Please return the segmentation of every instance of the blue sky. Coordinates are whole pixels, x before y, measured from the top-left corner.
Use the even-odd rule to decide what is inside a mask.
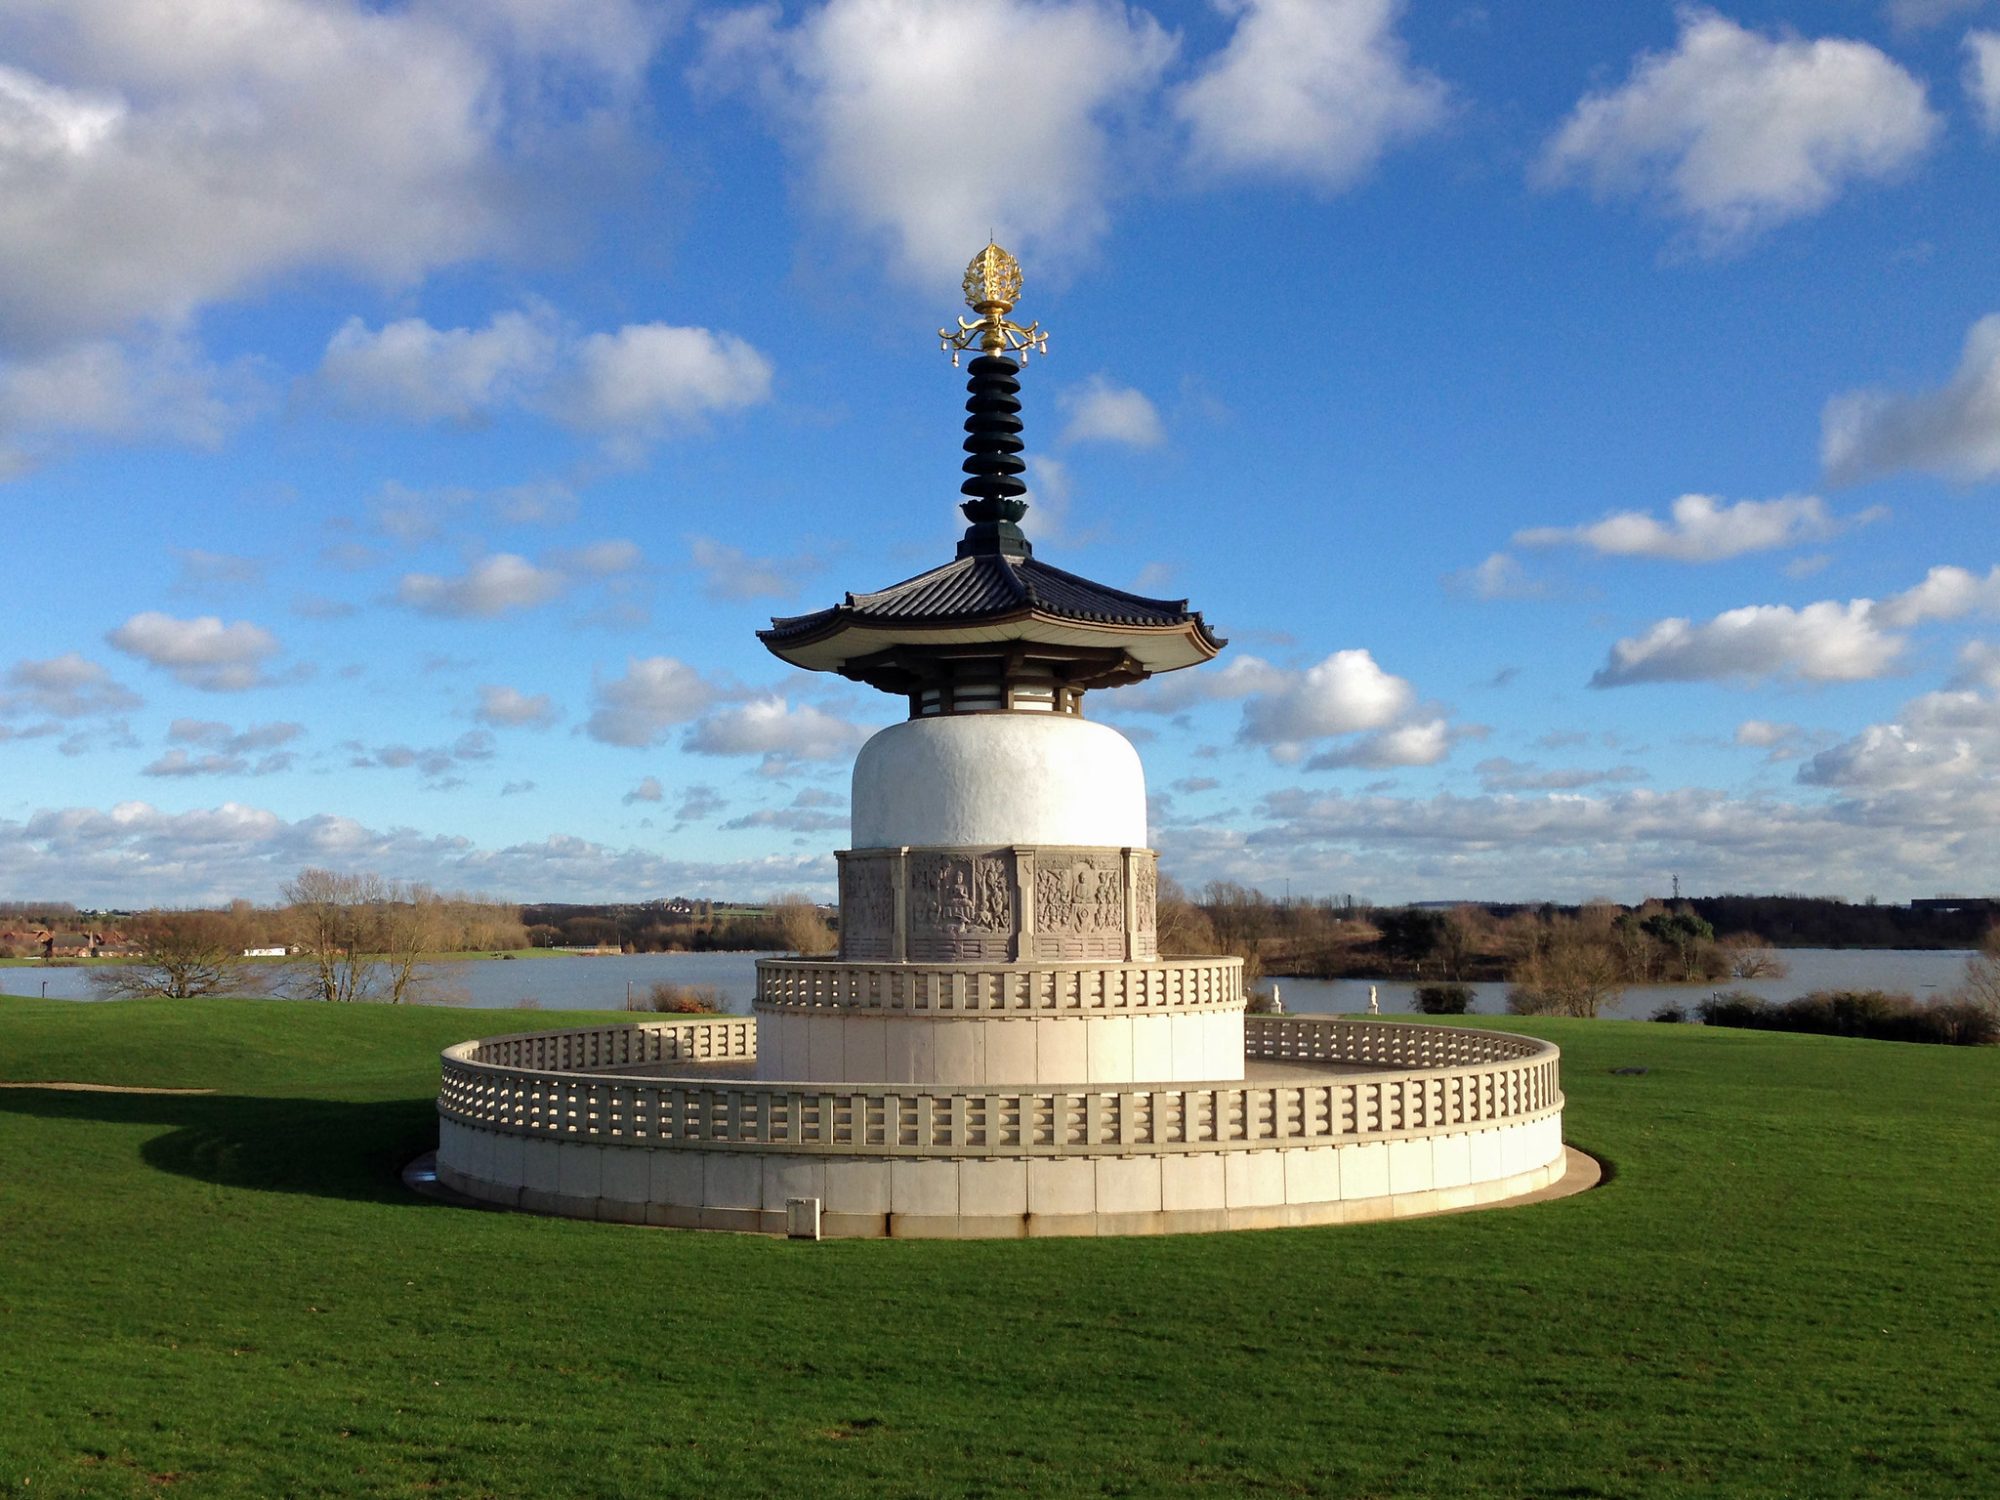
[[[1254,0],[1144,7],[1076,0],[840,0],[806,6],[652,6],[625,1],[17,0],[0,12],[0,511],[11,561],[0,616],[0,895],[114,904],[269,898],[302,866],[331,865],[527,900],[829,892],[854,748],[899,705],[768,657],[756,628],[944,561],[955,536],[961,383],[932,338],[989,229],[1026,267],[1022,309],[1054,335],[1024,379],[1037,555],[1113,585],[1189,600],[1233,642],[1218,662],[1085,703],[1141,745],[1158,848],[1178,877],[1374,899],[1643,897],[1669,888],[1908,896],[2000,889],[2000,290],[2000,4],[1939,0],[1705,7]]]

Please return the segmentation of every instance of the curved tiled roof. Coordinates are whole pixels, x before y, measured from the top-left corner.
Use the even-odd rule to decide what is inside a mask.
[[[820,634],[848,623],[905,624],[924,627],[969,625],[1032,613],[1063,621],[1128,628],[1180,629],[1191,626],[1215,648],[1222,644],[1184,600],[1171,601],[1148,598],[1097,583],[1029,558],[986,552],[965,556],[877,592],[847,595],[844,603],[806,615],[774,619],[771,628],[758,634],[769,646]]]

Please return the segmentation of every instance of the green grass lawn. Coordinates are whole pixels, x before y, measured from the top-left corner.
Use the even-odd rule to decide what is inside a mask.
[[[1542,1206],[1371,1226],[1135,1240],[814,1244],[616,1227],[449,1208],[404,1194],[396,1169],[434,1141],[435,1051],[449,1040],[556,1019],[254,1002],[77,1004],[0,1000],[0,1078],[214,1088],[206,1097],[0,1091],[0,1495],[702,1495],[1975,1495],[2000,1491],[2000,1053],[1608,1021],[1517,1023],[1564,1046],[1569,1138],[1611,1165],[1604,1188]]]

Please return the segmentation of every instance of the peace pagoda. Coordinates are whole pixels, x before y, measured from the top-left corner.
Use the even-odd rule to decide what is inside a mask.
[[[1340,1222],[1499,1203],[1550,1188],[1567,1170],[1557,1048],[1527,1036],[1407,1022],[1245,1014],[1241,959],[1158,953],[1156,856],[1148,841],[1144,771],[1131,743],[1085,714],[1086,695],[1210,661],[1225,644],[1185,602],[1147,598],[1069,573],[1036,557],[1027,535],[1020,374],[1047,334],[1012,320],[1023,282],[1015,259],[989,243],[966,269],[966,317],[939,335],[967,371],[962,539],[943,565],[811,614],[775,620],[759,639],[789,665],[836,673],[906,700],[909,716],[866,742],[852,771],[851,848],[836,852],[840,913],[837,957],[760,959],[753,1016],[653,1021],[466,1041],[444,1052],[437,1180],[467,1198],[535,1211],[654,1225],[820,1236],[968,1237],[1156,1233]]]

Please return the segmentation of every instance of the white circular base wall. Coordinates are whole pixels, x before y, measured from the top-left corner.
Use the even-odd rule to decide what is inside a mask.
[[[560,1215],[697,1228],[797,1234],[792,1210],[817,1211],[819,1235],[976,1237],[1063,1234],[1148,1234],[1358,1221],[1498,1203],[1558,1182],[1566,1171],[1558,1051],[1551,1044],[1507,1033],[1398,1022],[1238,1016],[1249,1055],[1290,1066],[1256,1081],[951,1087],[761,1080],[703,1072],[697,1064],[758,1058],[758,1023],[739,1016],[492,1037],[446,1049],[442,1061],[438,1181],[483,1202]]]
[[[1067,1015],[953,1019],[839,1012],[759,1013],[756,1076],[761,1080],[821,1083],[910,1084],[935,1087],[1161,1083],[1242,1078],[1244,1011],[1238,1003],[1155,1015]]]
[[[890,726],[873,736],[858,754],[852,781],[852,847],[859,849],[930,845],[1074,845],[1143,848],[1147,843],[1144,772],[1136,750],[1122,735],[1102,724],[1059,714],[993,713],[918,719]]]

